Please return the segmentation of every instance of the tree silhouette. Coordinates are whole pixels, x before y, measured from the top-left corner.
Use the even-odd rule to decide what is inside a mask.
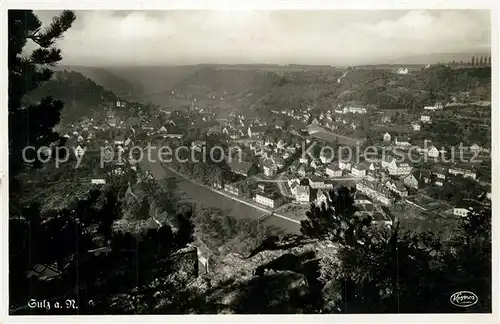
[[[473,56],[471,60],[471,66],[475,66],[476,60],[477,59]]]
[[[392,225],[388,226],[373,222],[370,217],[362,218],[354,216],[349,190],[341,189],[339,193],[331,194],[332,202],[329,206],[313,207],[307,215],[307,220],[303,221],[301,230],[305,235],[330,240],[339,244],[337,252],[331,257],[324,257],[320,264],[321,280],[324,284],[323,288],[324,312],[353,313],[375,313],[440,312],[463,312],[449,303],[449,298],[459,287],[476,292],[483,302],[475,307],[475,311],[484,312],[491,310],[491,210],[487,207],[476,208],[465,218],[461,220],[462,224],[459,229],[449,241],[444,241],[431,232],[425,231],[417,233],[401,229],[400,222],[391,215],[389,209],[383,209],[394,220]]]
[[[311,205],[311,210],[306,213],[307,219],[301,222],[301,233],[306,236],[316,238],[329,239],[334,242],[353,243],[355,229],[362,224],[362,220],[355,216],[354,198],[351,191],[346,187],[341,187],[334,191],[329,192],[331,203],[318,206]]]
[[[62,102],[56,101],[51,98],[44,98],[40,103],[23,107],[22,100],[25,95],[39,86],[44,82],[50,79],[52,75],[50,68],[62,59],[60,49],[54,47],[55,41],[60,38],[72,25],[76,17],[72,11],[65,10],[58,16],[54,17],[50,25],[44,28],[40,20],[32,10],[8,10],[8,68],[9,72],[8,87],[9,135],[9,152],[10,192],[15,193],[19,188],[15,180],[15,176],[25,165],[22,156],[22,151],[26,146],[31,145],[37,148],[41,146],[47,146],[60,139],[59,135],[53,131],[53,127],[59,122],[60,112],[63,106]],[[25,48],[28,41],[32,42],[37,46],[31,53],[25,54]],[[13,212],[19,209],[12,208]],[[34,156],[28,156],[29,160]]]

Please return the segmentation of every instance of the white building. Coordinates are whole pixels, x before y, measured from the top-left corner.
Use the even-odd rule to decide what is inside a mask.
[[[325,171],[328,176],[333,178],[342,176],[342,169],[340,169],[337,163],[333,163],[326,167]]]
[[[467,216],[470,211],[474,210],[474,208],[483,208],[487,205],[474,199],[466,199],[462,201],[457,205],[457,206],[453,208],[453,213],[454,215],[463,217]]]
[[[438,186],[443,186],[446,179],[446,169],[442,167],[433,167],[431,171],[432,174],[435,175],[435,184]]]
[[[438,149],[433,145],[429,148],[428,149],[426,153],[428,157],[438,158],[436,157],[438,157],[440,153]]]
[[[351,168],[352,164],[350,162],[346,161],[344,161],[340,160],[339,163],[339,168],[342,170],[348,170],[348,172]]]
[[[399,68],[397,72],[397,74],[404,75],[408,74],[409,71],[408,68]]]
[[[391,136],[387,131],[383,136],[383,141],[386,142],[390,142],[391,140]]]
[[[409,174],[409,175],[405,177],[403,181],[405,185],[409,187],[414,189],[418,189],[418,180],[413,174]]]
[[[327,206],[330,201],[330,200],[327,192],[323,192],[320,188],[317,192],[317,194],[316,199],[314,203],[318,206],[322,206],[323,202]]]
[[[371,162],[368,167],[368,170],[374,171],[380,169],[381,165],[377,162]]]
[[[312,189],[324,188],[325,187],[325,183],[324,180],[319,177],[315,176],[311,176],[310,178],[309,176],[309,183]]]
[[[410,139],[408,137],[404,136],[399,136],[395,138],[395,144],[398,146],[410,146]]]
[[[402,197],[404,197],[408,196],[408,193],[406,189],[402,183],[400,182],[396,182],[389,180],[385,183],[385,185],[386,187],[393,192]]]
[[[348,113],[359,114],[365,114],[367,113],[367,109],[363,107],[348,106],[343,108],[343,112],[344,114]]]
[[[254,201],[260,204],[273,208],[275,208],[279,206],[279,200],[276,196],[264,193],[257,193],[254,198]]]
[[[421,115],[421,122],[426,123],[430,123],[431,121],[431,117],[428,115]]]
[[[392,205],[393,199],[388,189],[373,182],[370,182],[363,180],[356,184],[356,189],[363,193],[369,197],[387,206]]]
[[[453,215],[458,216],[464,217],[468,215],[469,211],[468,209],[463,207],[458,207],[460,208],[453,208]]]
[[[229,184],[225,184],[224,187],[224,191],[231,193],[235,195],[239,195],[239,189],[235,186]]]
[[[477,176],[477,174],[475,171],[461,168],[455,167],[451,167],[448,169],[448,173],[455,175],[461,175],[466,178],[470,178],[471,179],[476,180]]]
[[[359,163],[355,163],[351,168],[351,175],[354,177],[360,177],[362,178],[366,176],[366,167]]]
[[[303,157],[302,155],[299,159],[299,162],[302,164],[304,164],[308,165],[309,163],[309,159],[305,154]]]
[[[296,191],[295,197],[297,202],[302,203],[309,203],[310,201],[310,190],[309,186],[297,186]]]
[[[421,125],[418,123],[414,122],[413,124],[412,122],[412,127],[413,131],[420,131],[421,129]]]
[[[432,111],[441,110],[445,107],[444,106],[442,103],[436,103],[435,105],[431,106],[424,106],[424,110]]]
[[[411,173],[412,167],[409,163],[403,162],[397,162],[394,158],[391,163],[387,166],[387,169],[389,173],[389,175],[396,176],[402,176],[407,175]]]
[[[262,165],[265,176],[270,177],[272,177],[276,175],[277,173],[277,167],[275,164],[268,160],[264,161],[263,165]]]
[[[74,149],[74,153],[77,158],[79,158],[84,155],[85,151],[85,149],[84,149],[79,145]]]

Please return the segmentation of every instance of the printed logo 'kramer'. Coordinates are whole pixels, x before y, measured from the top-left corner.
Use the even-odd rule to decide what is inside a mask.
[[[478,301],[478,297],[473,292],[467,291],[461,291],[453,294],[450,298],[450,302],[454,305],[458,307],[469,307],[477,303]]]

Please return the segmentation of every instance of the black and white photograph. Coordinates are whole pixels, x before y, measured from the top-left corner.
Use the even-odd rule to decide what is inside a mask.
[[[492,66],[499,66],[492,45],[492,11],[484,9],[268,10],[159,10],[7,9],[6,14],[6,103],[8,115],[8,171],[1,184],[8,189],[8,226],[1,231],[8,236],[8,263],[3,266],[8,282],[8,301],[4,301],[9,317],[74,315],[345,314],[492,314],[499,297],[493,290],[492,213],[492,113]]]

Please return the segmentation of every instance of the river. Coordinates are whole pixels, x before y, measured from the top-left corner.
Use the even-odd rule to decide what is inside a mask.
[[[239,219],[246,219],[250,220],[262,217],[261,222],[278,234],[283,233],[298,233],[301,225],[275,216],[265,216],[267,213],[250,206],[231,199],[183,178],[161,165],[159,161],[153,162],[143,159],[140,166],[151,172],[156,180],[160,182],[165,179],[169,179],[176,182],[178,192],[184,200],[195,204],[199,207],[209,207],[222,209],[229,215]]]

